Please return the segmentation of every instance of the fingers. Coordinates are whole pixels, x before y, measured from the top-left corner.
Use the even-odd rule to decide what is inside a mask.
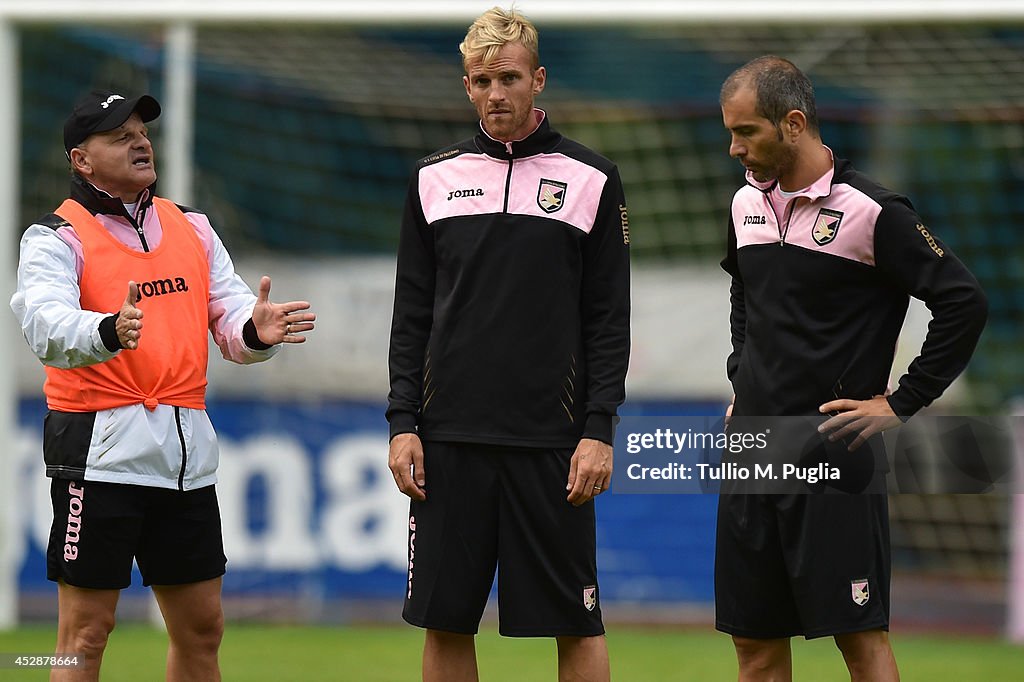
[[[412,476],[416,485],[421,491],[425,486],[424,457],[422,447],[412,449]]]
[[[396,485],[401,492],[412,499],[419,501],[423,501],[427,498],[424,487],[417,484],[412,475],[413,465],[407,465],[403,466],[403,460],[398,460],[392,468],[392,472]]]
[[[584,504],[607,489],[610,483],[612,466],[612,449],[609,445],[585,438],[577,448],[571,459],[567,487],[568,493],[567,500],[576,507]]]
[[[141,298],[138,285],[134,282],[130,281],[127,295],[123,304],[119,312],[119,319],[134,320],[140,320],[143,316],[143,311],[135,305]]]
[[[848,446],[847,451],[852,452],[860,448],[867,440],[871,436],[875,433],[870,433],[866,430],[859,433]]]
[[[138,326],[134,328],[126,328],[124,329],[118,328],[118,338],[123,349],[130,350],[137,350],[141,336],[141,322],[135,320]],[[116,323],[114,327],[119,327]]]
[[[123,349],[132,350],[137,349],[141,335],[143,311],[134,305],[141,299],[138,285],[133,281],[129,281],[128,292],[115,322],[115,329],[119,342]]]
[[[313,330],[313,325],[296,325],[286,325],[284,336],[282,338],[282,343],[289,343],[298,344],[305,343],[306,337],[300,334]]]
[[[137,349],[141,336],[141,332],[143,324],[141,319],[142,315],[142,311],[136,308],[131,308],[125,307],[119,314],[115,324],[115,330],[122,347],[129,350],[133,350]]]
[[[138,284],[133,281],[129,281],[128,285],[128,293],[125,300],[125,305],[133,307],[141,300]]]
[[[819,412],[823,414],[829,414],[837,412],[844,412],[856,409],[861,401],[846,399],[840,399],[838,400],[834,400],[821,405],[819,408]]]
[[[871,434],[863,435],[863,431],[872,425],[873,420],[855,411],[842,412],[827,420],[818,427],[818,433],[827,434],[828,442],[835,442],[844,439],[852,434],[857,436],[848,446],[848,451],[855,451]]]
[[[899,418],[887,418],[874,415],[861,415],[836,430],[828,436],[828,440],[832,442],[843,440],[852,435],[856,437],[848,444],[848,451],[853,451],[858,449],[870,438],[888,429],[899,425]]]
[[[273,305],[273,307],[282,313],[281,319],[284,325],[282,342],[289,343],[304,343],[307,339],[302,335],[315,329],[316,313],[307,312],[311,304],[307,301],[292,301],[287,303]]]
[[[822,413],[827,413],[833,415],[818,427],[818,433],[829,433],[828,440],[834,442],[855,435],[854,440],[847,445],[850,452],[857,449],[872,436],[901,423],[884,396],[875,396],[869,400],[860,401],[847,399],[836,400],[821,405],[819,409]]]
[[[602,487],[597,482],[597,476],[590,472],[581,471],[578,462],[578,457],[574,456],[572,462],[576,463],[575,472],[573,474],[571,468],[572,485],[567,496],[567,500],[575,506],[579,506],[593,498],[594,494],[601,491],[594,490],[595,487]]]
[[[846,438],[851,435],[855,435],[854,439],[848,444],[848,451],[852,452],[861,447],[869,438],[882,431],[881,425],[877,419],[867,417],[863,417],[849,424],[829,437],[830,442]]]
[[[828,440],[832,442],[844,438],[852,433],[858,433],[864,428],[865,406],[863,402],[849,399],[839,399],[823,404],[818,408],[821,413],[833,415],[817,427],[820,434],[828,434]]]
[[[311,304],[306,301],[292,301],[284,304],[268,304],[268,307],[272,308],[276,316],[276,321],[271,323],[281,335],[280,342],[289,343],[303,343],[307,340],[302,334],[315,330],[316,313],[307,312]]]
[[[268,276],[262,276],[260,281],[257,299],[257,305],[268,302],[271,288],[271,278]]]
[[[856,412],[841,412],[838,414],[834,415],[818,426],[818,433],[828,433],[845,426],[853,420],[862,416]]]
[[[598,495],[604,492],[608,487],[610,481],[609,477],[600,474],[595,472],[586,474],[582,473],[578,473],[575,481],[567,497],[568,501],[575,506],[579,506],[591,500]]]
[[[316,315],[312,313],[295,313],[291,314],[287,314],[283,317],[284,323],[282,342],[289,343],[305,343],[306,337],[301,334],[315,330],[315,325]]]
[[[308,309],[310,304],[307,302],[292,302],[288,304],[281,304],[281,308],[284,310],[283,319],[286,324],[291,324],[293,329],[300,325],[315,322],[317,318],[316,314],[311,312],[300,312]],[[294,308],[290,312],[288,308]],[[300,305],[304,307],[293,307]],[[308,328],[312,328],[311,323]]]
[[[389,450],[389,466],[397,487],[402,493],[415,500],[422,501],[426,500],[425,483],[425,476],[422,444],[417,434],[409,433],[396,435],[391,442]]]

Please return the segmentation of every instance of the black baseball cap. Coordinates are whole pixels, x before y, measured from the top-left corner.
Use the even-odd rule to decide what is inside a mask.
[[[64,142],[66,153],[70,158],[70,151],[94,133],[109,131],[120,126],[136,111],[144,123],[157,119],[161,112],[160,104],[150,95],[143,95],[130,99],[114,91],[108,90],[95,90],[79,98],[64,126]]]

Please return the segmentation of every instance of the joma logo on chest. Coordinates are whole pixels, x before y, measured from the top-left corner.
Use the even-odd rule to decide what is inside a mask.
[[[765,216],[761,215],[749,215],[745,216],[742,225],[765,225],[767,221]]]
[[[480,188],[469,188],[465,189],[450,190],[447,199],[449,201],[455,198],[461,198],[479,196],[484,196],[484,191]]]
[[[141,282],[138,286],[141,297],[146,298],[182,292],[190,291],[185,279],[181,277],[175,277],[145,282]]]

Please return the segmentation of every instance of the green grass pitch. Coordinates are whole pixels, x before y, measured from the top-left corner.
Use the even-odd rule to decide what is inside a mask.
[[[224,679],[251,682],[293,680],[333,680],[341,682],[406,682],[418,680],[422,632],[405,626],[359,627],[263,626],[229,623],[221,650],[221,666]],[[608,636],[613,678],[621,682],[728,681],[736,678],[736,666],[729,637],[706,629],[647,629],[611,626]],[[1024,649],[998,640],[947,636],[897,635],[892,638],[903,682],[1018,682],[1024,678]],[[500,638],[492,628],[484,627],[477,643],[481,682],[545,682],[556,679],[553,640]],[[105,657],[101,680],[112,682],[163,679],[165,634],[146,625],[120,625],[113,634]],[[841,658],[830,639],[807,641],[794,639],[794,679],[816,682],[848,680]],[[28,626],[9,632],[0,632],[0,653],[43,653],[53,650],[54,626]],[[0,680],[46,680],[49,673],[42,670],[16,670],[0,669]]]

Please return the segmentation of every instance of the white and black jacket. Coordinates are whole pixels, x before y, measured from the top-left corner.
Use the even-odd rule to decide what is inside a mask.
[[[91,413],[48,412],[45,423],[43,445],[48,477],[99,481],[183,490],[195,489],[215,484],[218,461],[217,437],[205,411],[160,404],[151,412],[140,403]],[[52,213],[27,228],[21,240],[17,288],[10,303],[30,347],[44,365],[68,370],[110,360],[122,351],[114,327],[115,314],[81,309],[79,285],[83,266],[82,246],[73,226]],[[261,343],[250,320],[256,297],[235,271],[230,256],[205,215],[191,208],[179,206],[206,250],[209,264],[209,328],[225,359],[245,365],[271,358],[280,348]],[[137,251],[149,251],[157,247],[163,233],[156,211],[152,208],[153,186],[143,192],[131,216],[123,203],[74,176],[70,196],[88,210],[119,240]]]

